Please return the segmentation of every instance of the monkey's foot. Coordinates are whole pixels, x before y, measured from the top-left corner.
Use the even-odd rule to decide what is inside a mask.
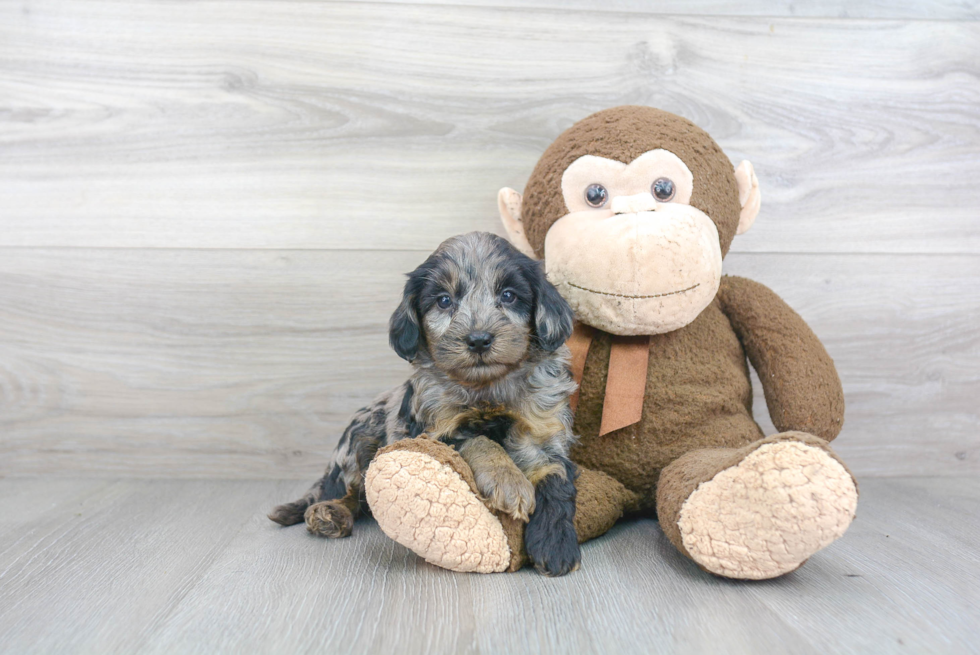
[[[726,465],[697,485],[681,504],[676,516],[676,528],[664,530],[675,544],[705,570],[725,577],[741,579],[768,579],[796,570],[813,554],[843,535],[855,515],[858,491],[853,477],[824,441],[805,433],[784,433],[758,442],[738,451],[728,451]],[[698,468],[697,458],[710,459],[712,451],[696,451],[685,456],[666,469],[660,484],[676,485],[686,468],[689,475]]]
[[[375,518],[385,534],[433,564],[453,571],[488,573],[519,569],[523,562],[523,525],[509,517],[495,514],[479,496],[472,472],[459,454],[447,445],[424,438],[400,441],[378,451],[365,476],[366,497]]]

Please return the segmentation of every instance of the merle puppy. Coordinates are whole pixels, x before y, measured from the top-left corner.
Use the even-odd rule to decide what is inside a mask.
[[[365,508],[363,475],[379,447],[424,434],[453,446],[473,470],[478,489],[493,507],[526,522],[525,539],[526,552],[538,570],[547,575],[563,575],[579,567],[580,555],[574,524],[576,467],[567,457],[574,438],[569,398],[576,388],[569,369],[569,351],[563,344],[572,332],[572,310],[544,276],[541,264],[520,253],[502,237],[476,232],[448,239],[407,278],[402,301],[390,320],[390,344],[398,355],[412,363],[415,372],[407,382],[379,396],[372,404],[358,411],[341,438],[325,475],[300,500],[277,507],[268,518],[285,526],[305,521],[311,533],[332,538],[350,535],[354,519]]]

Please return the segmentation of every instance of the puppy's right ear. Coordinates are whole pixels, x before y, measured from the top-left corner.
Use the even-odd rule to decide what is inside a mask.
[[[526,269],[526,274],[535,291],[536,302],[535,309],[535,332],[540,346],[546,351],[553,352],[563,345],[572,334],[574,315],[567,301],[562,297],[554,286],[547,280],[542,262],[528,261]]]
[[[410,362],[414,360],[418,355],[421,337],[421,331],[416,307],[417,289],[417,282],[411,275],[405,286],[402,301],[391,317],[389,324],[389,343],[398,356]]]

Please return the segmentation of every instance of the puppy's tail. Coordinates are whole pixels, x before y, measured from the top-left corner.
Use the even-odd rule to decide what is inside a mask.
[[[303,522],[306,510],[312,505],[319,502],[344,498],[347,492],[341,468],[338,464],[333,464],[326,472],[322,478],[315,483],[303,497],[295,501],[278,506],[268,515],[269,519],[283,526],[289,526]]]

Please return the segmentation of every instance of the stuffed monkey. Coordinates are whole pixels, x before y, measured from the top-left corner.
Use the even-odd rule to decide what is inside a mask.
[[[855,479],[829,445],[842,428],[844,404],[841,386],[831,358],[806,323],[771,290],[751,280],[722,275],[722,261],[734,237],[750,228],[760,208],[759,184],[749,161],[733,166],[710,136],[686,119],[652,108],[628,106],[597,112],[569,128],[546,150],[529,179],[523,198],[510,188],[499,192],[500,214],[511,242],[528,255],[544,259],[548,277],[575,311],[578,323],[570,342],[572,371],[579,383],[574,431],[581,437],[571,455],[578,467],[575,525],[581,542],[600,535],[625,514],[656,516],[670,542],[705,570],[729,578],[766,579],[790,572],[843,534],[855,515],[858,493]],[[435,564],[455,570],[512,571],[525,564],[521,524],[488,510],[478,496],[465,463],[448,447],[412,440],[380,450],[366,477],[367,499],[383,531]],[[758,372],[777,434],[766,437],[753,419],[749,362]]]

